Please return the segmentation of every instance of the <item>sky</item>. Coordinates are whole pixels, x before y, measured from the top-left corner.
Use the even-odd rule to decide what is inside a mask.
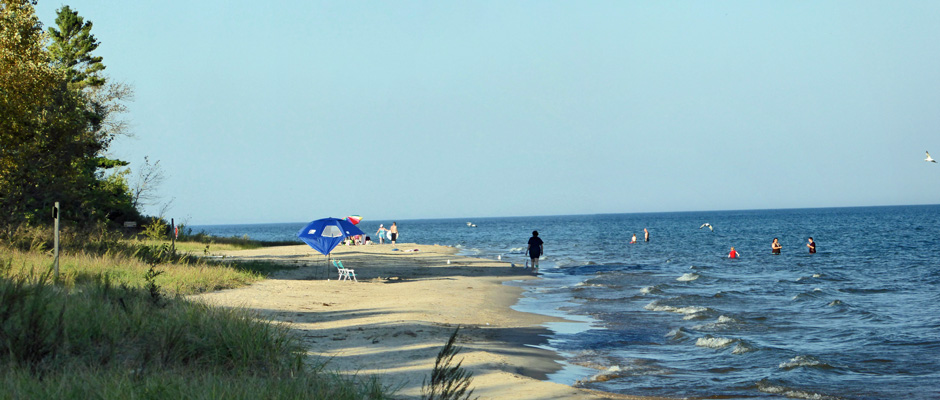
[[[940,165],[923,162],[925,149],[940,157],[940,50],[940,1],[327,1],[192,1],[38,0],[37,14],[46,27],[54,24],[55,10],[66,4],[92,23],[109,79],[136,89],[126,117],[134,136],[117,138],[110,154],[140,167],[145,156],[159,161],[167,177],[159,191],[163,201],[146,209],[153,214],[172,199],[166,217],[194,225],[291,222],[357,214],[373,220],[927,204],[940,204]]]

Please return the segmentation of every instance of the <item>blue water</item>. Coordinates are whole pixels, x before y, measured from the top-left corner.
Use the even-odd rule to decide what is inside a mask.
[[[516,309],[565,316],[581,323],[548,325],[555,331],[548,345],[566,358],[566,368],[550,379],[602,391],[639,395],[698,398],[914,399],[940,399],[940,206],[885,207],[668,213],[398,221],[402,242],[457,246],[467,255],[524,263],[524,246],[532,230],[538,230],[546,245],[542,279],[511,283],[527,289]],[[289,224],[206,226],[193,229],[223,236],[246,236],[260,240],[291,240],[304,223]],[[365,221],[360,225],[369,234],[392,221]],[[776,236],[784,247],[781,255],[770,255],[770,243]],[[818,254],[809,254],[805,245],[810,235],[818,242]],[[726,258],[731,245],[742,254],[737,260]],[[651,242],[643,242],[643,227],[651,231]],[[641,243],[627,244],[635,232]],[[698,228],[707,221],[715,230]]]

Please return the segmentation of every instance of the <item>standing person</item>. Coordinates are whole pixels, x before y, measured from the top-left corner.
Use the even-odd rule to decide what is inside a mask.
[[[393,222],[389,230],[391,234],[391,243],[394,244],[396,243],[398,235],[398,230],[397,223]]]
[[[380,224],[380,226],[377,231],[376,234],[378,236],[380,244],[384,244],[384,241],[387,235],[387,230],[384,226],[384,224]]]
[[[637,241],[636,234],[633,234],[631,239],[630,244],[635,244]]]
[[[644,228],[644,238],[645,242],[649,242],[650,240],[650,236],[649,232],[647,228]]]
[[[539,235],[538,231],[532,231],[532,237],[529,239],[527,247],[526,254],[530,257],[534,272],[538,273],[539,263],[539,258],[543,252],[543,241],[538,237]]]
[[[813,238],[809,236],[808,240],[808,244],[806,245],[809,249],[809,253],[811,254],[815,254],[816,252],[816,243],[815,243]]]
[[[739,255],[739,253],[734,249],[736,248],[732,246],[729,253],[728,257],[733,259],[738,257]]]
[[[779,243],[778,238],[774,238],[772,244],[772,254],[777,255],[781,254],[782,245]]]

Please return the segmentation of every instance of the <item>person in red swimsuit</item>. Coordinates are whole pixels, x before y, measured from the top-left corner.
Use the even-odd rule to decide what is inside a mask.
[[[728,257],[734,259],[732,258],[737,258],[737,257],[739,254],[732,245]]]

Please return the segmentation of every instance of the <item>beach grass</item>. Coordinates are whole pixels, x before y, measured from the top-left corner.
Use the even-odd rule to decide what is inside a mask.
[[[59,283],[68,287],[105,278],[109,279],[114,285],[123,285],[134,288],[142,288],[146,285],[145,276],[153,263],[160,273],[155,282],[166,291],[168,295],[188,295],[243,286],[263,279],[272,272],[285,267],[274,263],[261,261],[243,262],[212,262],[185,255],[170,258],[154,263],[155,253],[159,253],[163,248],[141,247],[137,253],[113,252],[106,251],[102,254],[64,252],[59,255]],[[3,274],[9,277],[37,276],[52,270],[53,266],[53,256],[47,252],[25,251],[13,248],[0,247],[0,262],[5,270]]]
[[[258,399],[328,398],[333,399],[388,399],[393,392],[374,377],[330,373],[323,362],[310,359],[302,342],[287,326],[249,310],[212,306],[185,298],[189,295],[243,286],[262,279],[285,266],[265,261],[236,262],[204,257],[212,250],[255,248],[265,245],[236,240],[217,244],[213,240],[176,242],[174,249],[168,241],[134,239],[104,230],[65,230],[60,237],[59,272],[55,278],[50,229],[37,228],[8,230],[0,242],[0,383],[0,399],[41,398],[160,399]]]
[[[387,390],[376,379],[334,375],[325,371],[323,365],[309,363],[304,346],[288,327],[246,310],[217,307],[178,298],[155,297],[147,290],[114,283],[107,275],[68,287],[54,283],[49,273],[9,276],[11,263],[6,262],[0,275],[0,382],[4,389],[0,398],[99,398],[103,399],[224,398],[243,399],[334,398],[339,399],[388,398]]]

